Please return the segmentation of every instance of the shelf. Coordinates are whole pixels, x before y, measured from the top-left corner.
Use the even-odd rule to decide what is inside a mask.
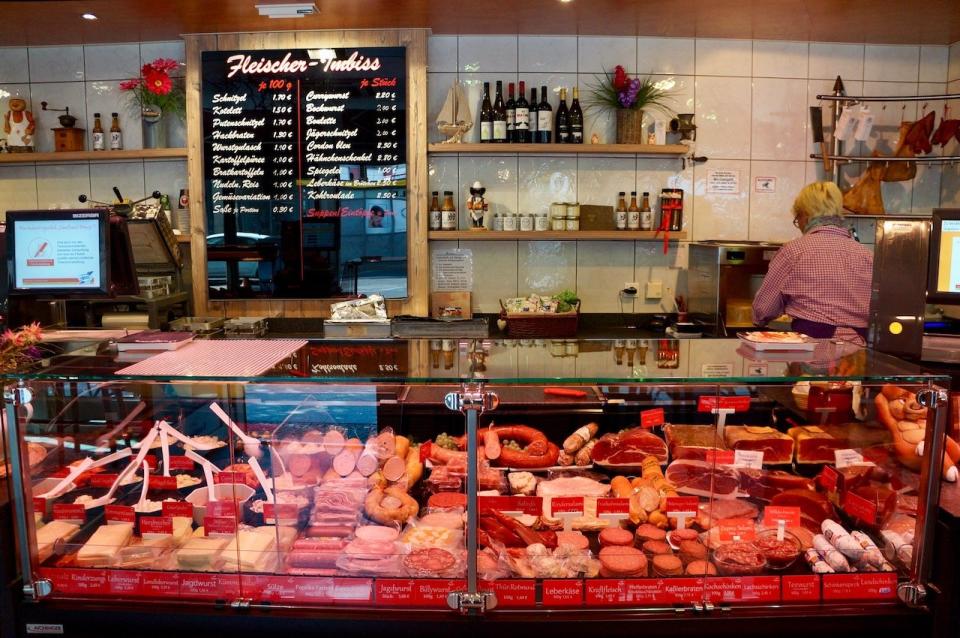
[[[689,147],[679,144],[658,145],[642,144],[635,145],[631,144],[522,144],[482,143],[440,144],[428,144],[428,153],[435,154],[555,154],[616,154],[681,157],[689,153]]]
[[[191,243],[191,234],[175,234],[176,239],[177,243],[183,244],[187,244]]]
[[[149,159],[187,158],[187,148],[164,148],[162,149],[136,149],[113,151],[42,152],[26,153],[0,153],[0,164],[7,163],[37,163],[90,162]]]
[[[491,241],[507,241],[526,240],[537,241],[558,240],[581,241],[585,240],[606,241],[662,241],[664,237],[662,233],[658,235],[653,231],[608,231],[604,230],[562,231],[468,231],[430,231],[428,235],[429,240]],[[669,233],[669,240],[683,240],[687,238],[687,233],[683,231]]]

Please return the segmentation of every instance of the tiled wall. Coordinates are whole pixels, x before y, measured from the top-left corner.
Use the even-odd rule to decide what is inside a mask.
[[[124,137],[124,147],[130,149],[142,148],[142,135],[140,119],[117,88],[121,80],[137,77],[141,64],[162,57],[184,61],[184,49],[182,41],[105,45],[15,48],[0,48],[0,104],[5,112],[7,94],[27,97],[36,121],[36,151],[53,151],[52,127],[59,126],[56,113],[41,111],[41,102],[46,100],[51,108],[70,107],[70,112],[78,118],[77,126],[86,129],[88,150],[95,111],[102,113],[104,128],[110,127],[110,112],[118,112]],[[11,209],[60,207],[76,205],[78,194],[87,193],[98,199],[113,198],[111,188],[116,185],[125,197],[138,198],[157,189],[176,198],[181,188],[186,188],[186,160],[140,160],[116,162],[0,165],[0,215]],[[170,146],[185,146],[184,126],[178,123],[170,128]]]
[[[944,167],[941,188],[941,207],[955,207],[960,208],[960,164],[952,164]],[[960,94],[960,42],[952,44],[949,50],[948,83],[948,94]],[[952,118],[960,118],[960,100],[955,100],[950,103]],[[955,141],[945,149],[953,155],[960,155],[960,147]]]
[[[428,76],[430,141],[442,139],[433,123],[454,78],[465,83],[471,104],[478,105],[484,81],[527,82],[528,86],[588,86],[596,74],[622,63],[630,73],[651,74],[675,85],[674,110],[695,113],[699,128],[696,154],[709,156],[709,162],[682,170],[680,161],[606,157],[431,156],[430,161],[431,190],[458,190],[462,204],[469,184],[478,179],[486,186],[494,212],[532,212],[545,210],[552,200],[614,205],[617,190],[659,192],[660,187],[676,185],[688,191],[684,225],[693,240],[724,239],[784,241],[796,236],[789,211],[794,195],[807,182],[825,178],[821,166],[807,157],[815,150],[810,140],[808,106],[817,104],[816,94],[830,92],[836,75],[842,75],[848,94],[918,95],[943,93],[949,79],[960,77],[960,55],[955,44],[953,61],[946,46],[882,46],[796,42],[659,38],[502,36],[432,36],[429,41]],[[483,312],[497,312],[499,297],[577,289],[587,312],[616,312],[621,309],[616,292],[628,281],[661,280],[665,289],[684,290],[685,246],[674,247],[664,256],[658,244],[642,242],[462,242],[459,247],[472,249],[475,269],[474,309]],[[941,168],[921,166],[913,182],[884,184],[884,198],[889,212],[927,212],[941,200]],[[848,153],[891,152],[901,118],[913,119],[923,104],[910,103],[904,111],[894,104],[878,111],[877,133],[865,144],[850,148]],[[739,193],[729,195],[707,194],[706,180],[709,169],[733,169],[740,172]],[[597,132],[601,142],[614,142],[615,124],[610,114],[587,112],[586,138]],[[776,176],[776,193],[755,193],[754,179]],[[858,222],[863,240],[872,241],[872,223]],[[637,312],[657,311],[660,303],[636,303]],[[848,184],[854,182],[860,169],[855,166],[843,171]],[[434,242],[433,248],[449,248],[457,242]],[[554,92],[550,98],[555,110],[559,98]],[[942,104],[930,103],[927,108],[942,109]],[[476,142],[476,127],[467,137]]]

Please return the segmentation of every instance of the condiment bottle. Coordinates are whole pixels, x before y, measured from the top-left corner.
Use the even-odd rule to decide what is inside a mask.
[[[631,194],[631,200],[629,208],[627,210],[627,226],[628,230],[639,230],[640,224],[640,211],[637,205],[637,200],[636,193],[634,190]]]
[[[94,113],[94,125],[92,131],[92,135],[93,151],[101,151],[105,150],[105,140],[104,131],[102,126],[100,113]]]
[[[625,199],[625,192],[618,192],[618,201],[615,216],[615,222],[617,230],[625,230],[627,226],[627,211]]]
[[[433,191],[429,213],[429,230],[440,230],[442,226],[442,215],[439,202],[439,191]]]
[[[121,150],[123,147],[122,138],[122,134],[117,113],[111,113],[112,121],[110,131],[110,150]]]
[[[642,204],[640,210],[640,230],[653,230],[653,225],[654,215],[650,207],[649,198],[649,193],[645,191],[642,195]]]
[[[441,226],[442,230],[457,230],[457,213],[453,199],[453,191],[444,191],[444,202],[441,211]]]

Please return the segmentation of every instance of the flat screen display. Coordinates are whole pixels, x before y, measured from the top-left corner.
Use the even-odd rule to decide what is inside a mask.
[[[7,213],[7,243],[10,289],[11,294],[95,295],[108,293],[108,212],[89,210],[60,211],[12,211]]]
[[[960,210],[936,209],[933,214],[930,242],[928,286],[928,301],[960,304]]]

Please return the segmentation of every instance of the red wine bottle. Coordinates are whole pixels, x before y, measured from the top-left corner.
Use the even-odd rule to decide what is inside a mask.
[[[507,127],[507,141],[512,143],[516,141],[516,117],[515,86],[513,82],[509,82],[508,85],[508,99],[505,106]]]
[[[538,142],[548,144],[552,142],[553,118],[553,112],[548,100],[547,87],[542,85],[541,90],[541,101],[538,107]]]
[[[538,135],[538,114],[539,106],[537,96],[537,90],[534,86],[531,90],[531,98],[529,114],[529,123],[530,133],[528,142],[533,143],[539,142]]]
[[[569,131],[570,129],[569,143],[582,144],[584,140],[584,119],[582,110],[579,101],[579,94],[578,87],[574,85],[573,92],[572,102],[569,113]]]
[[[519,96],[515,105],[515,117],[514,142],[519,143],[526,143],[530,142],[530,126],[531,122],[529,105],[525,97],[525,81],[519,81]]]
[[[562,144],[570,143],[570,130],[569,113],[566,102],[566,88],[560,88],[560,102],[557,109],[555,123],[555,143]]]

